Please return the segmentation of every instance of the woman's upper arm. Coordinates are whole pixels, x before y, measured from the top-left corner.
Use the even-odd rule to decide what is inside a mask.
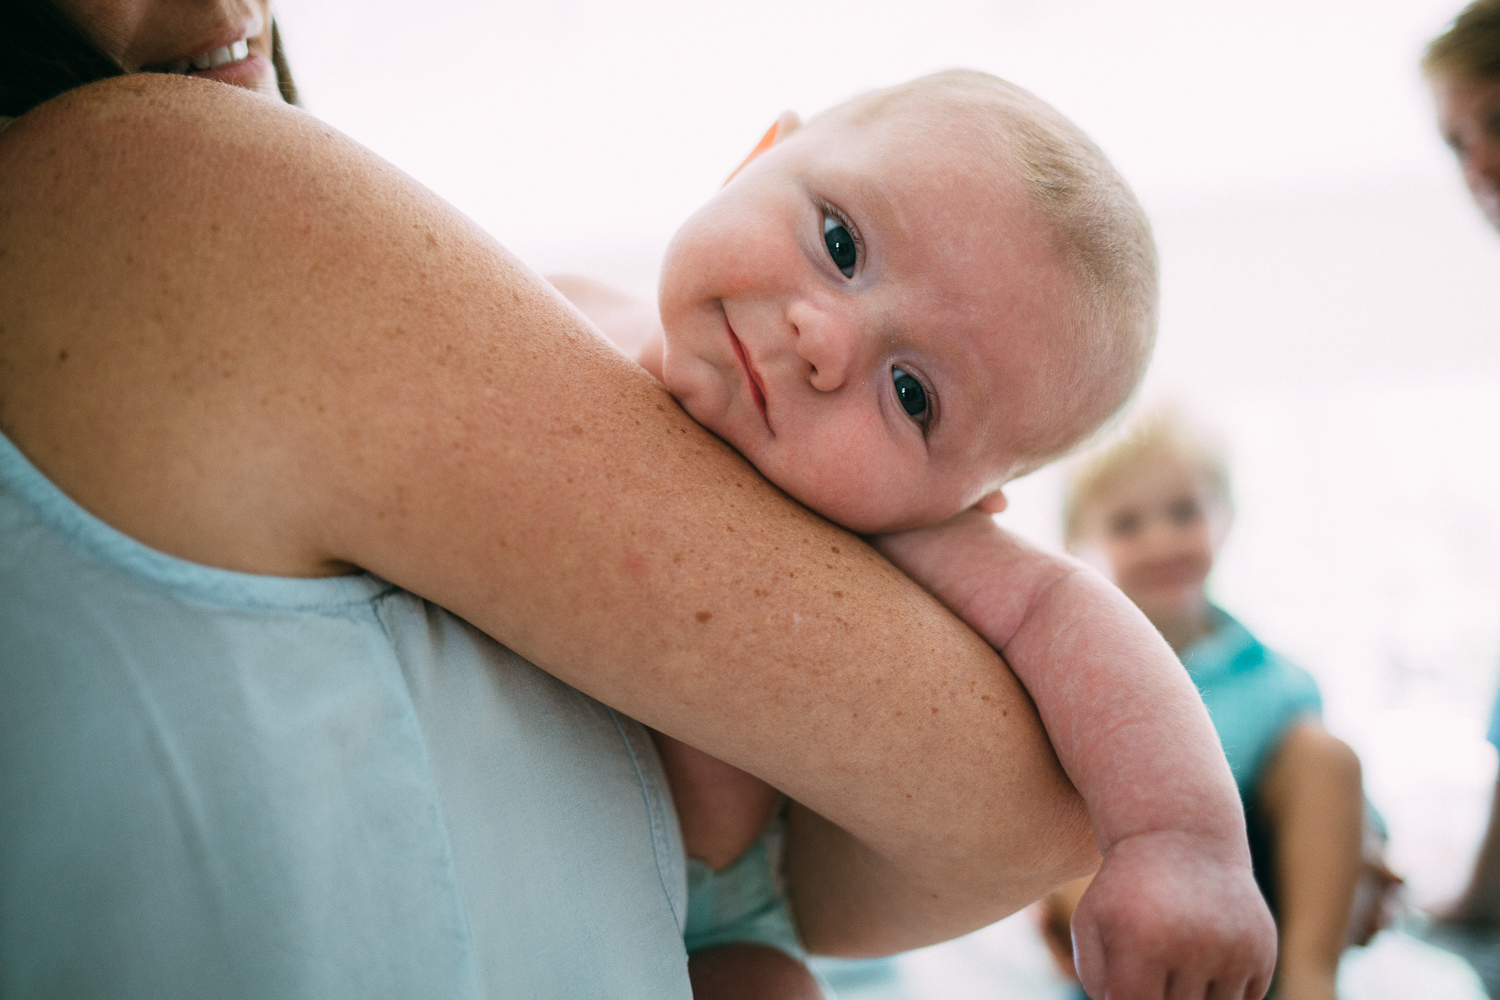
[[[1056,879],[1057,838],[1086,845],[1087,827],[1022,688],[983,642],[858,540],[796,506],[686,416],[646,374],[604,343],[555,293],[467,220],[384,162],[306,115],[215,83],[141,75],[90,86],[28,114],[0,142],[0,425],[45,473],[96,515],[153,546],[188,559],[252,572],[309,575],[360,565],[452,609],[554,675],[666,732],[765,778],[856,836],[915,883],[954,886],[984,870],[970,900],[1035,895]]]
[[[571,274],[546,275],[549,283],[592,322],[605,336],[628,356],[637,357],[650,340],[660,337],[660,324],[655,305],[590,278]]]

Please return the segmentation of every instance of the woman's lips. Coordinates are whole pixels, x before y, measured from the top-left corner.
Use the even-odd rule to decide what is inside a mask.
[[[191,72],[216,69],[244,59],[249,55],[248,40],[242,38],[231,43],[213,48],[190,56],[151,66],[145,68],[153,71],[174,74],[187,74]]]
[[[147,71],[190,76],[253,88],[272,72],[270,62],[259,53],[250,50],[248,39],[241,39],[165,63],[142,67]]]
[[[247,56],[235,62],[204,70],[191,70],[187,75],[238,86],[254,88],[260,84],[274,79],[274,71],[268,59],[258,53],[252,52]]]
[[[752,397],[763,420],[770,429],[765,396],[759,377],[750,361],[749,357],[741,342],[734,332],[732,327],[726,322],[726,327],[735,354],[745,373]]]

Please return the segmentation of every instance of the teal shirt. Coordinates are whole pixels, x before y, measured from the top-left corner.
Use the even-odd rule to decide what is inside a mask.
[[[1305,716],[1319,717],[1322,704],[1316,683],[1311,676],[1259,642],[1243,625],[1222,610],[1213,608],[1217,628],[1182,652],[1181,658],[1203,698],[1233,772],[1242,800],[1247,800],[1271,752],[1291,725]]]
[[[541,672],[451,615],[371,575],[316,580],[260,577],[212,569],[165,556],[116,532],[71,502],[0,436],[0,997],[522,998],[532,1000],[690,998],[683,941],[686,883],[682,844],[659,762],[643,728]]]

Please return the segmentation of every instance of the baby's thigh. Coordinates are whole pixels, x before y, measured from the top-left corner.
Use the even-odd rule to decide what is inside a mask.
[[[756,842],[775,813],[780,797],[776,789],[747,773],[665,734],[652,733],[674,797],[687,855],[706,863],[711,869],[720,870],[731,864]]]

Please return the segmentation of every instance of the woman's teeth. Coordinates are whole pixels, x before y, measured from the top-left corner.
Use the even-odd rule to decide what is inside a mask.
[[[207,70],[217,68],[243,59],[248,56],[248,41],[242,39],[231,44],[165,64],[161,69],[166,72],[184,74],[192,70]]]

